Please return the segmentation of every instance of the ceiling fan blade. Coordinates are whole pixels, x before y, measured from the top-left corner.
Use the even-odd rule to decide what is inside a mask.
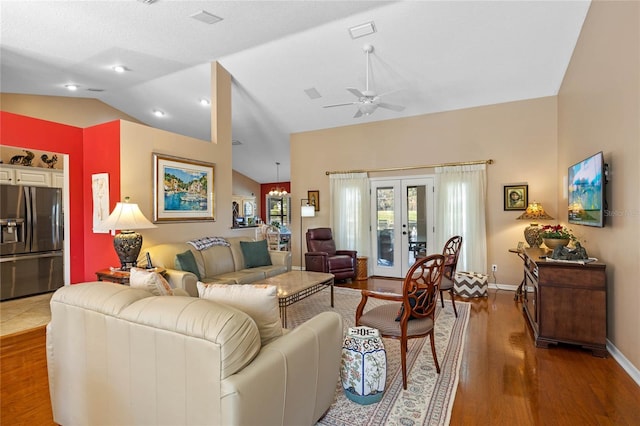
[[[360,112],[359,108],[353,117],[354,118],[358,118],[362,116],[363,114],[361,110]]]
[[[350,92],[356,96],[356,97],[361,98],[366,96],[359,90],[354,88],[347,88],[346,90]]]
[[[345,106],[357,104],[360,102],[347,102],[349,103],[344,103],[328,105],[323,106],[323,108],[328,108],[332,107]]]
[[[382,102],[381,102],[377,104],[379,107],[388,109],[399,112],[404,110],[406,108],[403,106],[390,104]]]

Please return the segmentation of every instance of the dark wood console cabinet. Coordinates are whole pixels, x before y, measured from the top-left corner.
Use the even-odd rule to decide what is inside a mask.
[[[595,262],[586,264],[547,261],[541,257],[551,253],[539,248],[525,249],[524,269],[525,277],[523,297],[523,309],[534,333],[536,347],[547,348],[550,344],[565,343],[579,345],[592,351],[593,355],[607,357],[606,344],[607,316],[606,311],[606,277],[604,264]]]

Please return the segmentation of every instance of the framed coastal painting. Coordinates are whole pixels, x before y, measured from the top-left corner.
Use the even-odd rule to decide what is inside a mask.
[[[504,211],[519,210],[526,210],[528,203],[528,185],[504,185]]]
[[[214,202],[215,198],[214,187],[214,176],[215,164],[154,153],[153,154],[154,186],[154,222],[215,221]]]

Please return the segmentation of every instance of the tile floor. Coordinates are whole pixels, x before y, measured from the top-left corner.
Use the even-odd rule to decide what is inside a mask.
[[[2,336],[15,333],[46,324],[50,321],[51,316],[49,303],[53,293],[44,294],[17,299],[0,302],[0,335]]]

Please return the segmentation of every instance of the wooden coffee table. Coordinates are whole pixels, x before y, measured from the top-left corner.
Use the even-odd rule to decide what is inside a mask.
[[[287,317],[286,308],[294,303],[303,299],[329,286],[331,290],[331,294],[330,299],[332,308],[334,305],[334,274],[306,271],[291,271],[254,283],[257,284],[276,285],[282,326],[286,328],[287,322]]]

